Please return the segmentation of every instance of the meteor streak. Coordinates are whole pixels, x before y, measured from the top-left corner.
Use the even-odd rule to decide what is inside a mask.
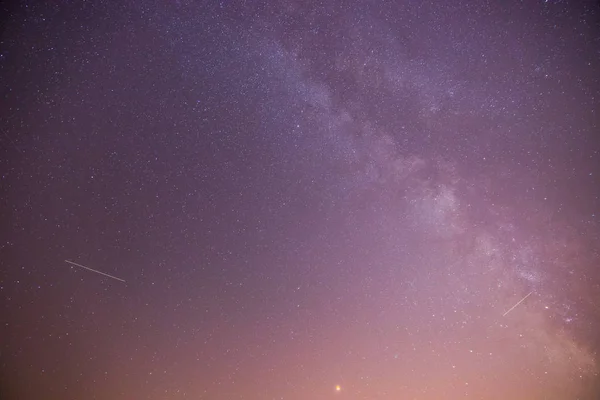
[[[102,275],[106,276],[125,283],[125,280],[121,279],[111,275],[93,269],[74,262],[67,260],[65,260],[65,262],[85,269]]]
[[[518,302],[516,304],[503,314],[503,317],[506,316],[506,315],[520,304],[528,297],[534,292],[532,291],[529,293]]]

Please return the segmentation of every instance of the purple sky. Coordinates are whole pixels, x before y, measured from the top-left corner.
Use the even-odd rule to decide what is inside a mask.
[[[0,191],[0,307],[0,398],[11,399],[398,400],[512,399],[595,400],[600,396],[600,9],[595,1],[233,1],[156,1],[26,2],[3,5],[4,24],[0,38]],[[117,277],[125,282],[82,268],[65,260]]]

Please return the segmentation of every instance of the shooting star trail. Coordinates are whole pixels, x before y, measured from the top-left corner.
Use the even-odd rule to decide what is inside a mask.
[[[93,269],[74,262],[67,260],[64,261],[66,262],[76,266],[80,267],[93,272],[106,276],[125,283],[125,280],[121,279],[111,275]]]
[[[518,302],[516,304],[503,314],[503,317],[507,315],[508,313],[514,309],[520,304],[528,297],[534,292],[532,291],[529,293]]]

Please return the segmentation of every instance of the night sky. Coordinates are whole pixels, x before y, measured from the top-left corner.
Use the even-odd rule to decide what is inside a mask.
[[[600,395],[600,10],[595,1],[324,1],[22,1],[3,5],[0,45],[0,373],[1,399],[398,400],[512,399],[597,400]]]

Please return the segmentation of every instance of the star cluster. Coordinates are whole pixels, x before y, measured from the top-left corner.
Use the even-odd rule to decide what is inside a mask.
[[[61,399],[424,399],[597,399],[600,394],[600,223],[600,144],[598,126],[600,103],[600,11],[593,1],[544,1],[432,2],[352,0],[259,2],[182,0],[139,2],[23,2],[7,7],[0,48],[2,206],[1,255],[1,397]]]

